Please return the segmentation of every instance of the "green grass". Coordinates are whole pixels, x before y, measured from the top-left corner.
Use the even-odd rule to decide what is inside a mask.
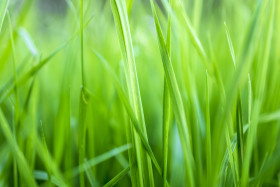
[[[280,85],[279,81],[280,71],[280,3],[276,0],[148,0],[144,1],[126,0],[66,0],[58,1],[28,0],[18,1],[0,0],[0,186],[134,186],[138,187],[155,186],[191,186],[280,186]]]

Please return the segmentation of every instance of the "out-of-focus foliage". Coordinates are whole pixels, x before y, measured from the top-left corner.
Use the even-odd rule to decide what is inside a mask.
[[[0,186],[171,186],[280,186],[280,38],[280,5],[279,0],[95,0],[0,0]]]

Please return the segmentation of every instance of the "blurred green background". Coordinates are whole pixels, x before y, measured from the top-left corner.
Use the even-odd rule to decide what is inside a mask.
[[[252,121],[258,121],[249,164],[249,175],[248,186],[279,186],[280,176],[279,114],[280,100],[280,86],[279,82],[280,62],[279,46],[280,42],[280,5],[278,0],[184,0],[183,5],[186,14],[209,59],[210,65],[214,64],[221,77],[226,96],[224,101],[221,86],[210,72],[209,88],[212,147],[212,160],[211,183],[207,183],[209,176],[207,172],[206,129],[207,111],[206,106],[206,67],[191,39],[183,19],[174,12],[171,29],[171,57],[172,63],[183,102],[191,138],[195,169],[195,186],[239,186],[234,181],[228,157],[225,172],[223,168],[224,160],[228,150],[225,136],[227,132],[232,140],[236,137],[236,111],[237,95],[239,91],[242,108],[242,129],[249,121],[249,103],[252,103]],[[16,144],[23,155],[38,185],[42,186],[53,185],[45,176],[49,174],[57,178],[57,173],[61,174],[64,181],[71,186],[79,186],[79,175],[69,175],[79,164],[79,117],[81,85],[81,53],[80,34],[76,35],[73,39],[25,81],[18,84],[16,94],[14,90],[5,98],[5,92],[10,89],[14,79],[13,61],[16,67],[18,80],[70,38],[80,29],[80,0],[10,0],[8,7],[12,31],[9,27],[8,14],[6,14],[0,34],[0,82],[1,110],[16,140]],[[109,0],[84,0],[84,23],[94,17],[84,29],[84,74],[90,96],[83,122],[87,125],[85,140],[85,159],[91,160],[115,148],[128,144],[126,127],[131,124],[130,119],[109,74],[92,50],[97,51],[106,59],[119,79],[123,88],[127,92],[123,60]],[[162,166],[163,159],[162,146],[164,71],[150,4],[148,0],[127,0],[126,4],[141,96],[149,143],[158,162]],[[29,186],[29,182],[15,163],[13,155],[18,154],[9,142],[3,130],[0,130],[0,186]],[[176,120],[172,118],[169,135],[168,168],[168,179],[170,186],[186,186],[186,170],[177,127]],[[99,186],[104,185],[130,164],[128,155],[125,151],[89,168],[86,174],[86,186]],[[229,47],[224,22],[228,28],[237,59],[238,67],[250,63],[250,67],[244,70],[242,79],[238,84],[238,89],[231,90],[230,86],[236,73]],[[156,0],[155,4],[165,38],[167,31],[168,10],[166,6],[167,1]],[[246,40],[251,33],[250,27],[260,1],[262,13],[256,21],[254,38]],[[132,186],[131,178],[129,173],[118,182],[116,186]],[[162,177],[154,170],[155,186],[163,186]],[[253,100],[249,102],[248,79],[250,73]],[[247,52],[248,58],[242,58],[244,48],[248,48]],[[269,16],[273,8],[274,13],[272,22]],[[216,120],[225,116],[225,120],[221,123]],[[233,150],[236,165],[237,152]],[[271,21],[273,27],[270,34],[269,30]],[[232,97],[228,97],[231,92],[236,94]],[[14,48],[10,39],[14,39]],[[265,51],[269,46],[268,55]],[[247,136],[244,131],[245,143]],[[220,128],[227,125],[229,128]]]

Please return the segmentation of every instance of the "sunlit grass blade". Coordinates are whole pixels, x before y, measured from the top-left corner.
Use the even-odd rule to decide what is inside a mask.
[[[139,87],[133,50],[129,24],[128,19],[126,6],[124,0],[111,0],[111,4],[113,15],[118,36],[121,49],[122,55],[124,62],[124,68],[126,80],[128,91],[128,95],[130,103],[144,133],[145,137],[147,137],[143,110]],[[135,131],[134,130],[135,140],[134,138],[135,143],[135,147],[136,151],[138,172],[140,182],[140,186],[149,185],[154,187],[154,180],[151,162],[150,158],[147,155],[143,150],[141,145],[140,140]],[[133,166],[130,167],[133,169]]]
[[[163,149],[163,171],[164,187],[167,186],[166,180],[167,181],[168,162],[168,154],[169,138],[169,130],[170,126],[172,123],[172,114],[170,98],[169,91],[167,87],[167,84],[165,79],[164,82],[164,89],[163,112],[163,145],[162,143]]]
[[[226,32],[227,39],[230,51],[234,66],[236,66],[236,61],[234,49],[230,35],[229,31],[225,22],[224,24]]]
[[[116,176],[103,186],[104,187],[111,187],[113,186],[120,180],[128,173],[130,169],[129,166],[127,167],[118,174]]]
[[[19,28],[18,32],[20,36],[21,36],[24,41],[30,52],[34,57],[38,55],[38,50],[33,40],[30,35],[25,28]]]
[[[162,145],[163,149],[163,177],[164,181],[163,182],[163,186],[166,187],[167,185],[167,181],[168,161],[168,156],[169,136],[169,130],[170,126],[172,123],[172,113],[170,96],[167,84],[166,76],[164,76],[164,85],[163,104],[163,137],[162,135],[163,141]],[[169,12],[168,17],[167,36],[166,43],[166,47],[169,54],[171,57],[171,16]],[[170,6],[172,6],[172,0],[169,1]]]
[[[210,186],[212,182],[211,176],[211,172],[212,166],[211,168],[212,163],[212,159],[211,142],[211,127],[210,110],[210,93],[209,88],[210,90],[209,82],[208,73],[206,70],[206,151],[207,173],[207,185]]]
[[[165,43],[161,29],[153,2],[151,1],[152,10],[156,28],[158,40],[158,43],[162,59],[162,61],[166,77],[167,83],[168,88],[170,92],[172,107],[178,127],[178,129],[183,150],[184,154],[184,157],[187,170],[187,178],[188,184],[191,186],[195,186],[193,174],[194,175],[193,171],[194,165],[193,156],[191,148],[189,131],[188,130],[187,123],[185,115],[183,103],[174,72],[170,59]]]
[[[1,32],[2,26],[6,13],[9,1],[10,0],[1,0],[0,5],[0,34]]]

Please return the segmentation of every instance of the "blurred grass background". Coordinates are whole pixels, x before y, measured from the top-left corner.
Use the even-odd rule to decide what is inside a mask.
[[[78,186],[82,185],[78,174],[80,141],[79,128],[82,123],[86,125],[85,142],[85,163],[88,167],[85,173],[85,186],[103,186],[125,168],[139,167],[139,162],[135,165],[131,165],[127,149],[134,150],[136,145],[129,138],[129,127],[132,123],[123,102],[119,96],[111,76],[97,56],[92,51],[96,51],[102,55],[116,74],[126,94],[129,95],[129,87],[126,82],[124,59],[117,34],[110,1],[106,0],[83,0],[83,14],[84,24],[90,20],[83,30],[83,39],[84,73],[87,89],[83,92],[81,75],[80,0],[10,0],[4,12],[3,23],[0,35],[0,100],[1,104],[0,153],[0,186],[26,186],[39,185]],[[280,186],[280,123],[280,85],[279,81],[280,63],[280,5],[278,0],[185,0],[181,2],[185,13],[180,12],[181,0],[173,0],[170,11],[168,1],[158,0],[154,2],[164,37],[168,34],[168,16],[171,15],[171,54],[169,54],[184,107],[187,126],[190,133],[191,154],[194,159],[193,174],[194,186]],[[115,0],[119,2],[125,1],[137,73],[149,144],[161,168],[163,168],[163,150],[164,70],[158,43],[158,39],[150,2],[146,0]],[[177,119],[172,116],[169,132],[167,179],[170,186],[185,186],[189,184],[184,156],[177,127]],[[53,56],[23,81],[16,82],[45,59],[76,32],[79,33]],[[134,182],[130,172],[118,180],[117,186],[142,186],[138,181]],[[154,186],[163,186],[162,176],[153,168]],[[196,45],[199,39],[207,57],[204,61]],[[186,24],[184,14],[188,18],[196,40],[194,42]],[[231,44],[236,54],[236,66],[233,62],[230,46]],[[225,24],[226,23],[232,43],[228,42]],[[82,106],[81,102],[85,102],[86,109],[80,113]],[[207,122],[210,126],[210,139],[207,133]],[[206,85],[206,69],[208,73],[208,89]],[[236,135],[239,129],[244,140]],[[144,177],[144,186],[151,186]],[[207,90],[209,90],[209,105],[207,105]],[[122,153],[118,147],[124,145]],[[210,121],[206,118],[208,109]],[[206,148],[210,145],[210,155]],[[3,7],[6,0],[1,0]],[[238,155],[242,148],[243,154]],[[28,177],[30,171],[32,178]]]

